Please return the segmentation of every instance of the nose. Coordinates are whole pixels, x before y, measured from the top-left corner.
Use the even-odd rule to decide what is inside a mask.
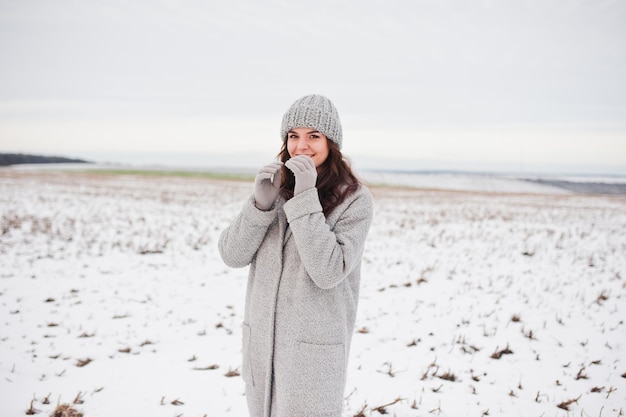
[[[304,137],[298,138],[297,149],[307,149],[308,147],[308,142],[306,138]]]

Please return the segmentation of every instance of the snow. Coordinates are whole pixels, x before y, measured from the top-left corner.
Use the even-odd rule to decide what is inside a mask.
[[[504,192],[527,193],[552,194],[567,194],[568,192],[560,188],[548,185],[529,182],[517,177],[503,174],[499,175],[456,173],[444,173],[440,172],[428,173],[394,172],[384,171],[363,171],[362,178],[371,185],[388,185],[403,186],[424,189],[440,189],[460,191]]]
[[[422,190],[374,186],[375,216],[364,254],[360,304],[350,357],[344,415],[447,416],[620,416],[626,407],[626,303],[626,198],[622,196],[583,196],[557,190],[516,188],[517,184],[470,187],[463,192],[447,190],[445,176]],[[222,264],[216,249],[219,233],[239,210],[252,189],[251,183],[208,179],[0,169],[0,407],[4,416],[24,416],[31,403],[43,415],[49,415],[58,403],[71,403],[87,417],[119,415],[162,416],[247,416],[243,383],[237,373],[241,366],[240,344],[247,269],[230,269]],[[557,406],[569,402],[569,412]]]

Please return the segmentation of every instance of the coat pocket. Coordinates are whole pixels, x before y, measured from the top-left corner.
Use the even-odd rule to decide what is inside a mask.
[[[303,342],[298,343],[298,353],[296,357],[296,367],[294,371],[294,387],[297,392],[298,401],[303,410],[315,413],[310,415],[326,415],[326,413],[335,413],[339,415],[343,401],[343,393],[345,385],[345,349],[344,344],[315,344]]]
[[[243,323],[242,330],[242,378],[246,384],[254,386],[254,382],[252,368],[250,347],[251,335],[251,327],[247,323]]]

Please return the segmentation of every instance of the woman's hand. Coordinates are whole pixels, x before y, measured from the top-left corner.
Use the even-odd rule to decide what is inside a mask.
[[[255,204],[258,209],[266,211],[270,209],[274,203],[278,195],[281,184],[282,166],[282,162],[273,162],[261,168],[258,172],[255,178],[254,192]]]
[[[316,186],[317,172],[314,161],[311,157],[304,155],[300,155],[292,158],[285,162],[285,166],[291,170],[294,174],[295,178],[294,196],[300,194],[300,193]]]

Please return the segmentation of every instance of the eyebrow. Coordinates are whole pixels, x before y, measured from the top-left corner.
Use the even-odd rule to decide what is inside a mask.
[[[320,133],[319,131],[315,130],[310,130],[305,133],[307,134],[316,133]],[[298,133],[293,130],[289,130],[287,133],[289,134],[290,133]]]

